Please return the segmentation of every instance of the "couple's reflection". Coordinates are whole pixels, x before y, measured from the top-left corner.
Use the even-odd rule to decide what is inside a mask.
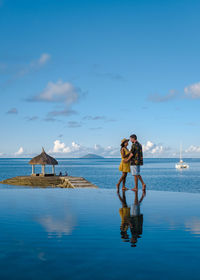
[[[137,240],[141,237],[142,233],[143,225],[143,214],[141,214],[140,209],[140,205],[146,194],[144,190],[139,200],[138,195],[138,191],[134,192],[134,202],[131,208],[127,205],[126,196],[126,192],[124,191],[123,190],[122,195],[118,192],[118,196],[122,204],[122,208],[119,209],[119,212],[121,219],[120,233],[122,238],[124,242],[130,242],[132,247],[136,247]],[[130,230],[130,235],[128,232],[129,228]]]

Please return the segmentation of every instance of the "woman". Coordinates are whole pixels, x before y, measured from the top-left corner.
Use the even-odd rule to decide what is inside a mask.
[[[124,138],[121,142],[121,155],[122,159],[120,164],[119,169],[122,173],[122,175],[117,185],[117,189],[119,192],[119,188],[122,181],[123,183],[122,191],[123,190],[127,190],[127,188],[125,186],[126,181],[127,173],[130,172],[130,162],[124,162],[125,159],[129,157],[130,153],[127,147],[128,145],[129,140]]]
[[[125,191],[123,191],[122,195],[122,197],[118,191],[118,196],[122,204],[122,208],[119,209],[119,213],[121,218],[121,224],[120,228],[121,238],[125,241],[129,241],[129,236],[127,232],[129,228],[130,211],[130,207],[127,205]]]

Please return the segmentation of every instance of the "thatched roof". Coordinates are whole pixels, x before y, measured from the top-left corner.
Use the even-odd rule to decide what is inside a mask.
[[[56,165],[58,164],[57,160],[45,153],[44,148],[42,148],[42,153],[39,155],[33,158],[29,161],[29,164],[35,165],[39,164],[40,165]]]

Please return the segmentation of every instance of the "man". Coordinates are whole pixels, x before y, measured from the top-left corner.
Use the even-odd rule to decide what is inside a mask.
[[[134,176],[135,186],[132,190],[135,191],[139,190],[138,189],[138,179],[141,181],[142,185],[142,189],[145,190],[146,188],[146,186],[140,174],[140,166],[143,165],[143,157],[142,146],[137,140],[137,136],[134,134],[133,133],[130,137],[130,141],[132,142],[131,153],[128,159],[129,161],[130,159],[131,167],[130,165],[132,175]]]

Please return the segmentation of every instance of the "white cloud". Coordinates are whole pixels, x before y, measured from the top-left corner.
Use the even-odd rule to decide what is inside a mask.
[[[147,141],[147,143],[143,145],[143,152],[147,154],[150,153],[148,154],[156,155],[161,154],[167,149],[165,148],[161,145],[157,145],[150,141]]]
[[[15,153],[15,156],[18,156],[23,154],[24,152],[23,147],[18,148],[20,149]]]
[[[72,149],[77,151],[78,150],[79,150],[81,146],[78,144],[74,142],[72,142]]]
[[[66,154],[74,152],[79,151],[79,150],[81,146],[73,141],[71,145],[72,146],[66,146],[64,142],[62,142],[59,140],[55,140],[54,143],[53,149],[49,151],[51,152],[49,153],[59,153]]]
[[[43,53],[38,60],[37,63],[39,66],[43,66],[44,65],[50,60],[51,56],[49,54],[45,53]]]
[[[49,152],[56,155],[61,156],[65,156],[66,155],[70,157],[80,157],[86,154],[90,153],[100,155],[104,157],[120,157],[120,147],[114,147],[110,145],[104,147],[98,144],[96,144],[92,147],[88,147],[78,144],[74,141],[70,144],[72,145],[67,145],[59,140],[55,140],[54,143],[53,148]],[[150,141],[146,141],[148,142],[143,146],[143,151],[145,156],[148,157],[165,156],[169,156],[169,148],[165,147],[162,145],[157,145]]]
[[[32,61],[27,65],[20,70],[15,76],[14,79],[16,79],[24,76],[28,74],[33,71],[37,71],[38,70],[42,67],[50,60],[51,56],[50,54],[44,53],[42,54],[41,54],[39,58],[36,60]]]
[[[97,144],[94,145],[94,150],[97,151],[101,149],[101,146]]]
[[[52,151],[49,152],[56,153],[66,153],[70,152],[70,149],[67,147],[66,147],[64,143],[63,143],[59,140],[55,140],[54,142],[54,146]]]
[[[74,87],[71,83],[67,82],[62,82],[60,79],[57,83],[49,82],[44,90],[38,95],[29,100],[30,101],[39,101],[52,102],[56,102],[65,103],[66,105],[70,105],[78,101],[80,89]]]
[[[200,153],[200,146],[191,145],[188,149],[185,150],[186,153]]]
[[[200,98],[200,82],[193,84],[188,86],[184,88],[184,91],[187,97],[189,97],[193,99],[197,99]]]
[[[53,149],[48,152],[59,156],[64,155],[62,156],[66,155],[72,157],[80,157],[86,154],[92,153],[103,156],[108,157],[115,157],[115,156],[119,157],[120,153],[120,150],[121,149],[110,146],[106,147],[102,147],[101,145],[96,144],[92,147],[86,147],[77,143],[74,141],[68,146],[63,142],[62,142],[59,140],[55,140],[54,143]]]

